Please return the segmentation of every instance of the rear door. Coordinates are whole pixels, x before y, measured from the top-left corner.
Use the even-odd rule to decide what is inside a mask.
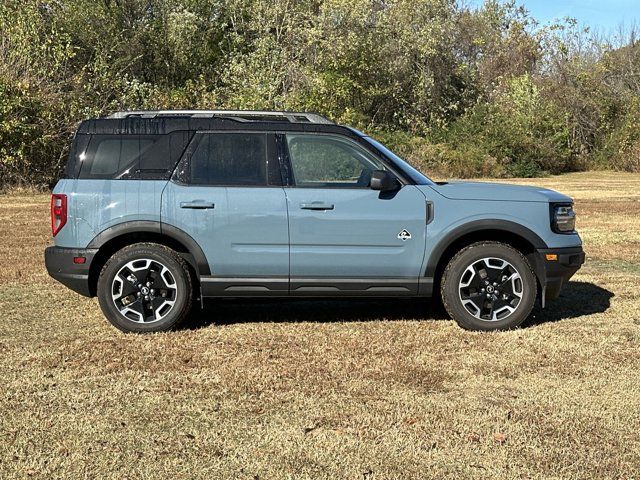
[[[289,259],[289,246],[286,197],[283,189],[279,166],[276,162],[274,134],[251,132],[199,132],[195,136],[171,181],[163,191],[161,222],[181,229],[194,238],[206,255],[212,275],[201,279],[204,296],[272,294],[284,295],[288,293]]]
[[[283,142],[290,162],[293,184],[286,189],[288,203],[291,252],[291,267],[290,292],[295,295],[323,295],[328,293],[412,295],[418,293],[418,284],[425,246],[426,224],[426,198],[414,185],[406,185],[394,192],[382,192],[371,190],[369,186],[372,171],[388,168],[380,159],[351,139],[339,135],[287,133]]]

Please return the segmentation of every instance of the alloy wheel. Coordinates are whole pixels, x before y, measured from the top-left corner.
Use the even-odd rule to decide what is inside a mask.
[[[118,270],[112,282],[112,298],[115,305],[122,315],[131,321],[139,323],[151,323],[159,321],[171,311],[176,301],[178,291],[175,277],[167,267],[157,260],[145,258],[130,261]]]
[[[492,257],[486,257],[475,261],[465,269],[460,279],[458,288],[460,301],[466,310],[476,318],[485,321],[493,321],[504,320],[515,312],[521,302],[524,292],[522,277],[516,268],[510,263],[503,259]]]

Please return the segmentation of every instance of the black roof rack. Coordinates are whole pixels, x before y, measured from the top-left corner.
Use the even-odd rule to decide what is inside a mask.
[[[111,114],[106,118],[115,119],[139,118],[177,117],[192,118],[212,118],[216,117],[248,122],[259,121],[278,121],[294,123],[329,124],[333,125],[335,123],[317,113],[296,112],[257,111],[231,110],[155,110],[153,111],[122,111]]]

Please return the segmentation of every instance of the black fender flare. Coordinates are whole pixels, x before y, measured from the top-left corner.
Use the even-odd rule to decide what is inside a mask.
[[[534,232],[528,228],[520,224],[511,221],[498,219],[482,219],[466,223],[455,228],[446,234],[435,246],[428,254],[428,258],[425,271],[425,276],[431,278],[435,276],[437,267],[444,253],[451,244],[466,235],[487,230],[496,231],[502,231],[519,236],[526,240],[536,249],[544,249],[548,247],[544,240]]]
[[[86,248],[93,249],[98,249],[111,240],[123,235],[133,233],[149,232],[159,234],[170,238],[182,244],[187,248],[189,253],[193,258],[198,276],[207,275],[211,274],[209,264],[203,251],[197,242],[188,234],[182,230],[174,226],[156,221],[136,220],[121,223],[107,228],[94,237]]]

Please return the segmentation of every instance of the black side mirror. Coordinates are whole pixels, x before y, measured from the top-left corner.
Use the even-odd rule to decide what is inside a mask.
[[[400,183],[396,177],[391,173],[387,171],[383,170],[374,170],[371,175],[370,187],[371,189],[383,192],[396,190],[400,188]]]

